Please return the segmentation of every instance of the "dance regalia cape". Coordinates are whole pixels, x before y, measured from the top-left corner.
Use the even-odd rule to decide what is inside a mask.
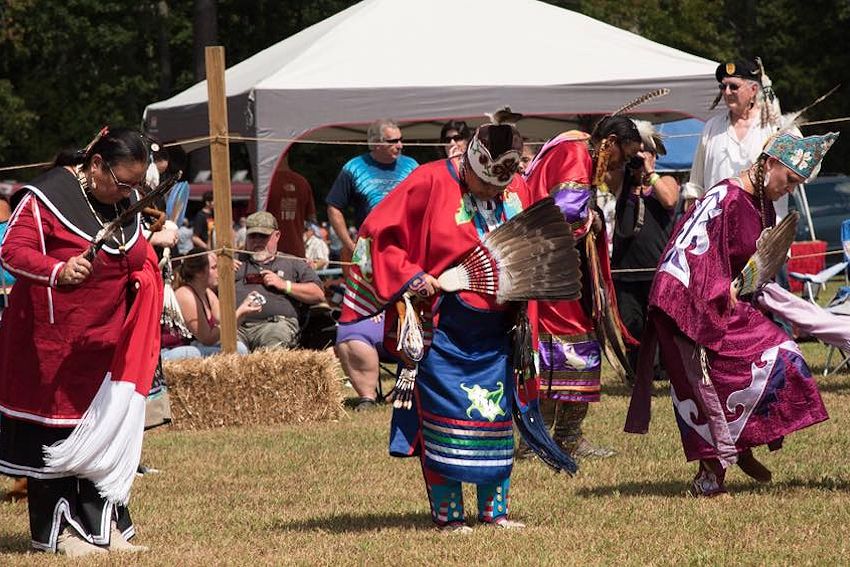
[[[671,382],[674,410],[687,460],[718,458],[726,466],[735,462],[739,452],[765,443],[775,449],[786,434],[828,419],[816,385],[797,345],[785,332],[745,298],[741,298],[733,306],[729,287],[756,249],[756,242],[762,230],[761,214],[754,198],[743,190],[736,179],[727,179],[714,186],[678,225],[663,254],[653,283],[648,313],[649,323],[642,339],[643,346],[658,344]],[[653,362],[642,354],[625,430],[643,434],[648,430]],[[775,218],[772,204],[767,204],[764,218]],[[704,364],[699,363],[703,352]]]
[[[465,291],[433,297],[426,310],[433,313],[433,341],[418,367],[413,410],[394,409],[389,452],[396,456],[422,455],[427,468],[453,480],[478,483],[495,481],[509,477],[513,458],[513,439],[511,419],[514,386],[512,369],[508,363],[510,316],[507,306],[497,304],[494,296]],[[425,273],[437,276],[457,263],[480,242],[485,232],[468,194],[463,191],[451,161],[439,161],[420,166],[396,188],[370,213],[361,228],[354,256],[355,262],[347,286],[341,322],[350,322],[381,311],[408,290],[417,290]],[[495,211],[504,222],[530,204],[526,183],[516,175],[499,200]],[[387,331],[395,328],[395,307],[387,309]],[[396,344],[387,344],[393,351]]]
[[[162,300],[162,285],[153,251],[142,235],[139,214],[123,227],[125,254],[118,249],[118,243],[110,240],[92,261],[93,273],[82,285],[58,286],[56,280],[66,260],[85,251],[101,226],[87,204],[76,177],[63,168],[54,168],[24,188],[28,193],[13,214],[2,248],[2,265],[18,278],[0,326],[0,413],[6,426],[18,425],[32,433],[31,439],[58,441],[41,460],[40,451],[18,450],[22,438],[0,447],[0,471],[14,475],[47,478],[78,476],[92,479],[111,502],[126,502],[141,450],[141,434],[144,421],[144,398],[150,389],[159,350],[159,312]]]
[[[557,136],[545,144],[526,172],[526,179],[535,201],[551,195],[573,227],[573,232],[582,260],[582,299],[568,301],[533,301],[529,309],[536,351],[538,355],[541,394],[555,400],[577,402],[594,402],[600,399],[601,385],[600,381],[602,349],[593,322],[591,297],[594,278],[593,270],[597,270],[606,295],[616,315],[616,302],[605,235],[601,233],[595,241],[588,241],[592,218],[590,209],[593,198],[591,183],[593,164],[587,146],[588,134],[571,130]],[[587,254],[587,246],[594,246],[599,266],[592,266]],[[617,323],[625,340],[634,342],[617,315]]]

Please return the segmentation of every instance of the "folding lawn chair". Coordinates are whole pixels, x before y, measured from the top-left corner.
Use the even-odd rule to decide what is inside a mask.
[[[850,219],[842,221],[841,230],[841,238],[844,255],[844,261],[824,269],[816,274],[804,274],[797,272],[789,272],[789,276],[804,283],[806,299],[815,304],[820,291],[825,288],[828,281],[843,271],[845,272],[845,284],[848,283],[847,269],[850,258]]]

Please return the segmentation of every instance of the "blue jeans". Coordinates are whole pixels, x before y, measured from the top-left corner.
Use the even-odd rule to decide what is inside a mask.
[[[194,341],[189,345],[180,346],[172,348],[165,348],[161,350],[161,356],[163,361],[174,360],[179,360],[191,358],[205,358],[217,354],[221,351],[221,345],[204,345],[198,341]],[[237,341],[236,350],[238,354],[248,354],[249,350],[242,341]]]

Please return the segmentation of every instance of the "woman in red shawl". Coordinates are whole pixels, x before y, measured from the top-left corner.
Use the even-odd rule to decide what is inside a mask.
[[[103,130],[89,147],[41,175],[23,189],[28,192],[14,212],[2,245],[2,266],[18,278],[0,326],[0,473],[29,478],[28,508],[33,548],[75,556],[111,551],[139,551],[145,549],[127,542],[135,532],[125,505],[130,485],[138,463],[144,419],[144,402],[156,364],[162,289],[154,253],[142,233],[139,214],[125,220],[90,261],[85,254],[99,232],[138,199],[148,163],[147,147],[139,133],[128,129]],[[122,489],[116,492],[105,479],[120,468]]]

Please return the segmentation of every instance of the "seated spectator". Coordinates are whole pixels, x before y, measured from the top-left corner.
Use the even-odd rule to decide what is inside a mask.
[[[440,135],[440,142],[443,146],[440,153],[440,158],[452,158],[461,155],[465,152],[472,133],[465,121],[459,120],[450,120],[443,125]]]
[[[220,336],[220,309],[218,297],[213,290],[218,284],[218,276],[216,266],[217,257],[213,254],[202,254],[205,250],[201,248],[193,248],[189,257],[182,261],[179,272],[183,283],[175,292],[177,300],[185,325],[195,338],[190,343],[169,348],[165,346],[170,342],[163,339],[162,360],[173,360],[211,356],[221,351]],[[245,297],[237,308],[236,313],[237,323],[248,314],[259,312],[260,305],[249,297]],[[241,342],[237,341],[237,353],[248,354],[248,348]]]
[[[320,229],[317,225],[310,223],[305,223],[304,237],[305,257],[310,262],[314,270],[321,270],[328,266],[329,260],[329,247],[320,237]]]
[[[264,297],[261,310],[247,314],[240,324],[238,330],[240,339],[253,351],[265,347],[277,347],[290,348],[297,345],[299,336],[299,311],[303,305],[313,305],[325,300],[320,279],[304,259],[292,257],[276,257],[277,245],[280,238],[277,222],[273,215],[265,211],[250,214],[246,223],[246,252],[241,254],[236,274],[236,300],[244,302],[253,291]]]

